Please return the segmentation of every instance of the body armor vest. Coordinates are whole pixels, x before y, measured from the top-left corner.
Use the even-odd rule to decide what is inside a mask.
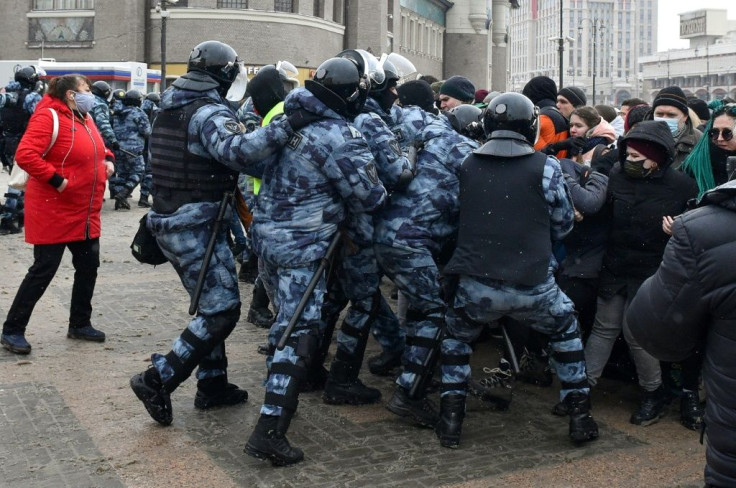
[[[1,110],[0,120],[2,120],[3,132],[4,136],[22,136],[26,129],[30,116],[23,108],[26,96],[30,93],[28,89],[22,89],[18,94],[17,102],[12,105],[5,105]]]
[[[466,159],[460,171],[460,208],[458,241],[455,251],[444,271],[445,274],[475,276],[525,286],[536,286],[546,279],[551,253],[550,216],[542,185],[544,168],[547,156],[536,152],[530,155],[514,158],[506,158],[473,154]]]
[[[211,158],[195,155],[188,150],[188,128],[190,120],[200,107],[213,102],[204,97],[182,107],[159,111],[149,140],[151,169],[153,178],[153,210],[159,213],[172,213],[181,206],[188,203],[203,202],[218,202],[225,192],[233,189],[237,181],[238,173]]]

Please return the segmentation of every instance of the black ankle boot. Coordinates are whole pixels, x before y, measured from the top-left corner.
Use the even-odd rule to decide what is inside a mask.
[[[370,357],[368,361],[368,366],[371,373],[380,376],[389,376],[396,368],[400,367],[404,349],[402,348],[395,351],[382,351],[380,355]]]
[[[597,423],[593,419],[590,414],[590,399],[588,394],[578,391],[574,391],[567,394],[564,400],[570,419],[569,424],[569,437],[573,442],[580,443],[592,440],[597,439],[599,435]]]
[[[664,411],[667,405],[666,398],[666,394],[664,386],[660,385],[655,391],[642,391],[642,401],[637,411],[630,417],[630,422],[636,425],[647,426],[655,423],[664,415]]]
[[[282,416],[273,416],[261,414],[256,426],[245,446],[244,452],[249,455],[264,460],[269,459],[274,466],[284,466],[297,463],[303,459],[304,455],[302,450],[291,446],[285,435],[291,420],[291,414],[284,410]]]
[[[466,396],[458,394],[449,394],[441,397],[440,404],[440,418],[435,427],[435,432],[440,441],[441,446],[451,448],[455,448],[459,447],[463,419],[465,415]]]
[[[335,358],[332,363],[329,375],[324,388],[323,401],[328,404],[333,404],[337,405],[342,404],[361,405],[374,403],[381,399],[381,394],[379,390],[364,385],[358,377],[360,363],[350,362],[341,359]]]
[[[701,405],[698,392],[694,391],[685,391],[684,389],[680,401],[680,418],[682,425],[689,429],[697,431],[701,429],[703,423],[704,409],[703,405]]]
[[[247,391],[227,382],[227,377],[223,375],[215,377],[199,380],[197,386],[197,391],[194,402],[195,408],[203,410],[219,406],[227,406],[234,405],[246,402],[248,398]]]

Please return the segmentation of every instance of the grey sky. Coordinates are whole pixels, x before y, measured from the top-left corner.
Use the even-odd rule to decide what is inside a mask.
[[[735,2],[727,0],[659,0],[658,25],[658,51],[665,51],[669,49],[687,48],[690,43],[686,40],[680,40],[679,35],[679,14],[682,13],[707,8],[719,8],[728,10],[728,18],[731,20],[736,20],[736,7]]]

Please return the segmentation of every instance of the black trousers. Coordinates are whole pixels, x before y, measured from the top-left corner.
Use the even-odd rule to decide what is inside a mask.
[[[72,261],[75,271],[71,300],[69,328],[79,328],[91,325],[91,316],[92,310],[91,301],[94,291],[99,263],[99,239],[88,239],[88,240],[46,245],[34,245],[34,261],[20,286],[3,325],[3,334],[24,334],[27,325],[36,304],[43,295],[58,269],[65,249],[69,249],[73,256]]]

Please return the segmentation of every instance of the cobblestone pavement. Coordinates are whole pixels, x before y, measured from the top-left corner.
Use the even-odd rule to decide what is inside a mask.
[[[277,469],[244,455],[242,448],[257,419],[263,395],[264,357],[256,353],[256,346],[265,341],[265,331],[243,321],[251,293],[250,284],[240,288],[244,303],[243,319],[228,341],[230,380],[248,389],[251,398],[245,405],[200,413],[192,407],[196,381],[188,380],[173,394],[174,424],[164,429],[153,422],[127,386],[130,376],[145,369],[151,352],[166,352],[187,321],[188,299],[170,265],[152,267],[138,264],[127,249],[144,209],[115,213],[109,200],[103,209],[102,263],[93,304],[93,323],[109,335],[105,344],[82,343],[65,338],[73,269],[68,255],[35,311],[26,335],[34,350],[29,356],[16,356],[0,349],[0,487],[363,487],[421,487],[604,486],[701,487],[704,448],[698,442],[698,434],[680,427],[675,409],[658,424],[644,428],[627,423],[638,399],[634,386],[606,380],[593,394],[594,414],[601,427],[601,438],[580,448],[568,443],[566,421],[548,413],[557,399],[556,389],[516,385],[510,411],[497,412],[476,400],[470,400],[460,449],[441,449],[433,432],[406,423],[386,411],[382,403],[364,407],[336,407],[323,404],[318,393],[304,394],[288,435],[293,444],[305,450],[305,461],[293,467]],[[0,237],[3,252],[0,288],[0,315],[3,319],[33,256],[21,235]],[[479,345],[472,361],[476,372],[497,362],[498,348],[491,342]],[[363,373],[364,383],[382,389],[385,403],[393,391],[392,380]],[[367,357],[378,349],[372,340]],[[6,175],[1,176],[0,185],[5,189]]]

